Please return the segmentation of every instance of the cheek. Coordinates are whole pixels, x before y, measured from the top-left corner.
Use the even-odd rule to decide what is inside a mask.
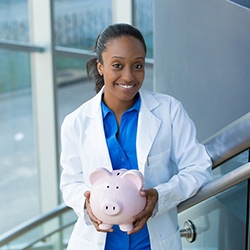
[[[140,83],[143,83],[145,76],[145,72],[140,72],[142,73],[138,74],[137,79]]]
[[[117,79],[120,77],[119,74],[111,72],[104,74],[104,82],[107,84],[111,83],[109,84],[111,84]]]

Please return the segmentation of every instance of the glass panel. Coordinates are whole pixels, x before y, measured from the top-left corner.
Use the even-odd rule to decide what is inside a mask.
[[[85,67],[87,59],[79,59],[67,57],[60,56],[56,58],[57,76],[57,107],[58,141],[59,148],[58,153],[58,157],[61,151],[60,134],[60,128],[63,120],[66,115],[70,113],[77,108],[86,101],[95,95],[95,87],[94,82],[88,80],[87,77]],[[61,169],[59,169],[59,173],[61,173]],[[61,197],[61,191],[60,194]],[[63,200],[60,201],[63,202]]]
[[[86,59],[78,59],[66,57],[60,57],[62,56],[56,58],[57,72],[57,96],[58,118],[59,130],[60,132],[60,127],[64,117],[75,109],[79,107],[82,103],[86,101],[95,95],[95,87],[94,83],[88,80],[87,77],[85,67],[86,69]]]
[[[112,0],[84,0],[86,1],[78,0],[55,0],[54,10],[55,12],[54,18],[55,36],[56,45],[71,47],[76,48],[91,49],[95,43],[95,40],[100,31],[112,23]]]
[[[28,17],[27,0],[1,0],[0,3],[0,39],[5,40],[28,42],[29,40],[29,32]]]
[[[196,227],[197,237],[195,241],[191,244],[183,238],[182,240],[183,246],[183,250],[192,249],[214,250],[221,249],[233,250],[238,249],[245,249],[246,223],[247,186],[247,182],[246,181],[229,189],[224,192],[209,199],[183,212],[179,216],[180,227],[182,227],[185,220],[191,220]]]
[[[183,238],[183,249],[199,249],[210,250],[225,249],[230,250],[241,249],[245,249],[247,222],[248,181],[245,181],[221,193],[179,214],[179,221],[181,229],[185,220],[191,220],[195,225],[197,233],[196,241],[191,244]],[[248,151],[246,151],[223,164],[216,170],[219,174],[216,178],[248,162]]]
[[[153,5],[152,0],[134,0],[133,3],[133,23],[142,33],[145,39],[147,46],[148,51],[147,53],[147,57],[149,58],[153,58],[153,14],[152,7]]]
[[[39,204],[37,173],[37,164],[35,154],[35,141],[32,107],[31,85],[30,76],[30,65],[29,54],[20,52],[12,52],[4,50],[0,50],[0,131],[0,198],[0,234],[10,229],[33,216],[38,214]]]
[[[249,153],[247,150],[229,160],[222,164],[220,166],[213,170],[213,178],[214,180],[233,170],[243,165],[248,162]]]
[[[70,235],[73,229],[74,224],[76,220],[76,215],[71,209],[62,215],[42,224],[34,229],[7,244],[1,248],[2,250],[19,249],[28,249],[51,250],[57,250],[66,249],[66,246],[69,240]]]

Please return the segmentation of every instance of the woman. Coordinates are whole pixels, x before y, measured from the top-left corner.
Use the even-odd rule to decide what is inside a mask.
[[[63,168],[61,179],[61,188],[65,202],[68,206],[72,207],[78,216],[78,219],[69,242],[68,249],[77,250],[84,249],[103,249],[110,250],[127,249],[177,250],[181,249],[181,243],[177,218],[177,205],[197,192],[199,188],[211,180],[211,161],[203,146],[197,142],[195,127],[179,101],[170,96],[141,90],[144,78],[144,71],[146,52],[146,45],[141,32],[129,24],[116,24],[108,27],[98,36],[95,47],[96,57],[87,63],[88,73],[95,76],[97,95],[66,117],[62,125],[61,137],[62,143],[61,164]],[[90,195],[89,175],[97,167],[104,167],[109,170],[123,168],[140,170],[144,177],[144,190],[141,195],[145,196],[147,200],[146,207],[142,212],[131,219],[135,228],[127,233],[121,232],[117,225],[107,231],[100,230],[98,226],[101,222],[93,215],[89,201]]]

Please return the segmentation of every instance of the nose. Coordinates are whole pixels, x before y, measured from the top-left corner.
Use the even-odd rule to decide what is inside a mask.
[[[117,202],[108,202],[110,203],[105,203],[103,206],[103,212],[107,214],[108,215],[116,215],[120,213],[121,207]]]
[[[133,70],[129,67],[125,67],[122,72],[122,78],[125,82],[129,83],[133,81],[134,79]]]

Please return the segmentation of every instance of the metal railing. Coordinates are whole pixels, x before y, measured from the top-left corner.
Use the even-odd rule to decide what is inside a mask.
[[[179,204],[178,209],[178,213],[182,212],[191,207],[215,195],[222,192],[239,183],[245,180],[250,179],[250,163],[247,163],[242,166],[237,168],[238,169],[233,170],[216,180],[209,183],[203,187],[198,191],[196,195],[185,201]]]
[[[14,50],[26,52],[35,52],[42,53],[46,51],[46,48],[41,46],[36,46],[29,43],[16,41],[10,41],[0,40],[0,47],[1,49]],[[78,58],[90,58],[94,56],[95,55],[92,51],[88,50],[72,48],[60,46],[55,46],[54,49],[56,55],[73,57]],[[154,63],[154,59],[148,58],[145,59],[146,64],[153,65]]]
[[[0,40],[0,48],[4,49],[13,50],[28,52],[37,52],[41,53],[45,52],[45,48],[44,47],[32,45],[28,43],[16,41],[8,41]]]
[[[229,125],[224,128],[214,135],[203,142],[206,147],[207,151],[211,158],[213,163],[213,168],[216,168],[218,165],[242,152],[250,147],[250,112],[249,112]]]
[[[61,215],[70,210],[71,209],[64,204],[61,204],[58,206],[53,210],[43,215],[40,215],[30,219],[8,231],[0,236],[0,247],[12,241],[22,235],[42,224],[46,223],[48,221]]]
[[[212,159],[214,168],[223,162],[250,148],[250,113],[247,114],[234,122],[204,142],[208,153]],[[178,209],[179,213],[213,196],[247,179],[250,179],[250,163],[248,163],[228,173],[216,180],[209,183],[199,190],[195,196],[179,204]],[[0,246],[5,245],[22,235],[48,221],[61,215],[70,210],[65,204],[61,204],[54,210],[44,215],[36,217],[12,229],[4,234],[0,235]],[[65,225],[52,232],[36,239],[28,244],[29,247],[41,240],[45,239],[54,232],[58,232],[66,227]],[[181,236],[188,237],[188,229],[181,230]],[[66,226],[72,225],[75,222],[73,221]]]

